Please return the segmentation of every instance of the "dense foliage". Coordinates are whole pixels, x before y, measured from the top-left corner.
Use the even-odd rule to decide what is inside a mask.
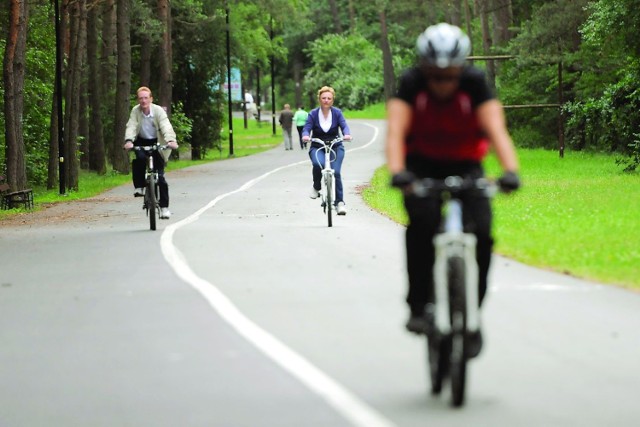
[[[244,89],[250,89],[267,110],[273,100],[279,110],[284,103],[314,107],[317,88],[329,84],[337,90],[336,106],[352,110],[384,101],[386,84],[383,69],[391,67],[396,78],[413,60],[414,37],[429,23],[446,19],[470,31],[475,54],[513,54],[515,59],[498,62],[475,61],[494,78],[498,96],[507,105],[545,104],[547,108],[525,108],[507,111],[510,126],[518,145],[530,147],[556,148],[562,123],[567,149],[618,152],[623,169],[636,170],[640,160],[640,42],[636,29],[640,23],[640,8],[637,0],[483,0],[433,1],[403,0],[349,1],[270,0],[266,1],[172,0],[170,33],[157,13],[160,0],[132,0],[130,8],[131,56],[131,87],[146,83],[154,88],[160,86],[158,47],[166,34],[171,34],[171,113],[181,141],[191,143],[193,158],[200,158],[210,149],[218,147],[226,119],[226,97],[219,89],[226,76],[226,9],[228,5],[231,65],[241,70]],[[23,113],[25,160],[30,184],[45,184],[56,154],[50,152],[55,59],[55,41],[52,1],[30,0]],[[107,156],[120,136],[114,135],[115,57],[110,39],[108,6],[113,7],[114,0],[80,1],[87,9],[102,8],[92,30],[100,36],[98,51],[104,88],[101,116]],[[10,12],[7,2],[0,4],[0,49],[4,54]],[[0,173],[5,174],[5,132],[0,135]],[[89,135],[80,122],[77,155]],[[391,57],[385,62],[382,48],[386,39]],[[0,127],[5,128],[4,117],[0,116]],[[276,99],[271,99],[272,82]]]

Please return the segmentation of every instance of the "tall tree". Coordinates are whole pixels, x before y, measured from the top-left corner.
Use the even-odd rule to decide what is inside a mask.
[[[113,164],[113,168],[120,173],[129,173],[129,158],[127,153],[121,148],[124,141],[125,130],[129,115],[130,103],[129,103],[131,88],[131,57],[130,34],[129,0],[117,0],[117,63],[116,86],[115,106],[114,110],[115,114],[115,126]]]
[[[105,150],[104,136],[101,109],[104,102],[101,82],[102,70],[98,63],[98,34],[95,30],[98,26],[100,11],[99,4],[94,4],[89,6],[88,14],[87,51],[88,73],[88,97],[90,106],[89,141],[89,168],[97,172],[102,175],[106,173]]]
[[[396,81],[395,76],[393,61],[387,26],[385,6],[387,4],[380,4],[379,10],[380,22],[380,45],[382,54],[384,90],[384,95],[385,99],[389,99],[396,91],[395,86]],[[387,2],[379,2],[383,3]]]
[[[13,191],[25,189],[27,185],[27,181],[22,119],[24,108],[25,59],[28,21],[28,5],[26,0],[10,0],[9,23],[3,66],[4,98],[5,132],[7,172],[7,180]]]
[[[169,116],[171,112],[172,92],[172,65],[173,61],[172,42],[172,29],[171,9],[169,0],[158,0],[158,17],[164,30],[161,43],[159,49],[160,79],[158,91],[159,93],[159,104],[166,108]]]

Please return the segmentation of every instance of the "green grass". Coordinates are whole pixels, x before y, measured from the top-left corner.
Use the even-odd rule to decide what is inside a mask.
[[[368,106],[363,110],[344,110],[344,114],[346,119],[386,119],[386,111],[384,103],[379,103]]]
[[[560,159],[557,152],[541,150],[519,150],[523,188],[513,195],[498,195],[494,201],[496,252],[528,264],[573,275],[578,277],[640,289],[640,175],[622,173],[613,156],[572,152],[565,153],[565,158]],[[389,177],[385,167],[376,170],[370,187],[364,191],[365,200],[375,209],[379,210],[398,222],[407,224],[399,192],[388,187]],[[500,172],[495,158],[490,157],[485,164],[489,175],[496,176]]]
[[[41,209],[43,205],[64,202],[92,197],[110,189],[131,182],[131,174],[123,175],[112,171],[102,176],[90,171],[80,171],[79,190],[70,190],[64,195],[59,195],[59,188],[48,190],[43,187],[34,187],[34,202],[36,210]],[[233,118],[234,148],[234,157],[242,157],[267,150],[276,146],[282,142],[281,127],[276,127],[277,135],[272,136],[272,122],[263,122],[259,124],[254,120],[248,120],[246,130],[244,126],[244,120]],[[228,130],[225,126],[222,132],[222,150],[212,149],[207,152],[204,160],[171,160],[167,165],[166,171],[176,170],[187,167],[230,158],[229,153]],[[0,210],[0,219],[20,213],[29,212],[24,209],[13,209],[9,210]],[[181,156],[185,157],[183,150]]]

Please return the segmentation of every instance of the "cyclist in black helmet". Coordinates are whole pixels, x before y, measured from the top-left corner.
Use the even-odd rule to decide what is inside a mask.
[[[431,178],[442,179],[452,175],[479,179],[484,173],[480,163],[492,146],[505,173],[499,181],[505,190],[516,190],[519,186],[518,163],[514,147],[506,127],[503,107],[494,97],[481,71],[465,64],[470,48],[469,38],[457,27],[443,23],[428,28],[417,38],[418,64],[403,74],[396,94],[387,103],[388,120],[386,153],[393,186],[404,187],[417,178]],[[435,256],[432,240],[436,232],[440,217],[440,205],[427,199],[405,195],[405,205],[409,218],[406,234],[407,265],[409,282],[407,301],[410,309],[410,316],[406,326],[409,331],[422,334],[430,328],[433,294],[433,264]],[[491,208],[487,199],[465,201],[464,219],[472,223],[477,240],[477,258],[479,269],[479,294],[481,303],[485,294],[493,241],[491,237]],[[481,337],[479,332],[475,341],[477,353],[481,350]]]

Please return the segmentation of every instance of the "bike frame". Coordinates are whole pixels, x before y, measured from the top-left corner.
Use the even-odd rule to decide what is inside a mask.
[[[143,209],[146,210],[149,217],[151,230],[156,230],[156,216],[160,216],[160,211],[158,189],[158,173],[154,165],[154,161],[153,152],[163,150],[168,147],[156,143],[156,145],[146,146],[135,146],[133,150],[140,151],[144,151],[147,153],[145,177],[146,187],[143,202]]]
[[[310,138],[311,142],[320,143],[325,153],[324,166],[321,172],[324,184],[321,189],[321,197],[323,210],[328,216],[328,224],[330,228],[332,226],[331,211],[334,207],[333,204],[335,201],[335,172],[331,166],[332,154],[334,157],[334,161],[337,157],[337,153],[333,150],[333,146],[343,141],[342,137],[339,136],[331,141],[327,142],[317,138]],[[318,152],[316,150],[316,160],[319,164]]]

